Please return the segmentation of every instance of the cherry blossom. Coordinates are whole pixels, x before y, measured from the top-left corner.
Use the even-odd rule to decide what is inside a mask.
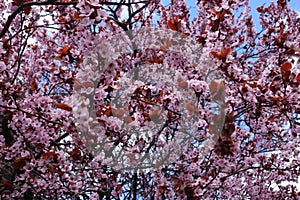
[[[299,178],[300,72],[299,62],[300,48],[300,15],[291,9],[288,0],[280,0],[254,8],[250,7],[248,0],[207,0],[195,1],[196,14],[192,13],[186,1],[182,0],[168,2],[155,0],[118,1],[48,0],[43,1],[27,0],[7,0],[0,3],[0,121],[0,199],[256,199],[297,199],[300,193],[297,186]],[[259,14],[259,22],[254,22],[250,10],[255,8]]]

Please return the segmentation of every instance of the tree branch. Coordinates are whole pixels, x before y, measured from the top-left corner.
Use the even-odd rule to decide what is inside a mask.
[[[32,6],[54,5],[75,5],[79,2],[77,1],[63,2],[59,2],[55,0],[46,0],[48,1],[34,2],[26,2],[21,4],[8,18],[4,26],[4,27],[0,33],[0,38],[1,38],[5,35],[9,28],[13,20],[24,8]],[[125,2],[120,3],[116,2],[104,2],[106,1],[99,3],[102,5],[123,5],[127,6],[135,4],[145,3],[149,3],[149,1],[147,0],[146,1],[132,2],[127,3]]]
[[[32,6],[52,5],[76,5],[77,3],[77,1],[63,2],[58,2],[51,0],[47,0],[49,1],[35,2],[30,2],[22,3],[8,18],[0,34],[0,38],[2,38],[8,30],[13,20],[24,8]]]

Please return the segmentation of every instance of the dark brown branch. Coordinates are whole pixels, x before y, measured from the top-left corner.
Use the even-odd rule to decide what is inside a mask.
[[[103,1],[105,2],[100,2],[101,5],[114,6],[112,5],[125,6],[130,6],[135,4],[148,3],[149,3],[149,0],[142,1],[136,2],[123,2],[123,0],[120,1],[122,2],[107,2]],[[94,6],[92,7],[99,8],[100,8],[100,6]],[[88,2],[85,2],[89,5],[92,5]]]
[[[22,56],[26,48],[27,44],[27,42],[30,37],[33,33],[33,32],[29,34],[26,37],[25,41],[25,45],[21,46],[19,51],[18,54],[18,59],[16,60],[17,66],[17,68],[13,78],[11,81],[11,84],[13,84],[17,78],[18,75],[21,67],[21,62]]]
[[[40,25],[38,25],[27,27],[22,28],[15,33],[9,38],[5,41],[7,42],[13,39],[15,36],[24,31],[32,29],[43,28],[52,29],[62,31],[70,31],[68,30],[67,30],[59,28],[53,27],[53,25],[65,24],[63,23],[52,23],[54,24],[50,24],[44,25],[46,24]]]
[[[135,200],[137,200],[137,193],[138,187],[137,189],[138,185],[138,176],[136,170],[135,173],[134,172],[133,176],[132,191],[133,195],[132,199]]]
[[[31,113],[24,110],[23,110],[17,106],[18,107],[12,107],[4,105],[0,105],[0,107],[10,109],[17,110],[21,112],[26,114],[28,116],[32,116],[37,118],[40,119],[44,120],[46,122],[59,125],[63,125],[63,123],[53,121],[49,120],[48,119],[43,117],[40,115],[36,115]]]
[[[47,0],[49,1],[35,2],[30,2],[22,3],[8,18],[5,24],[3,29],[0,34],[0,38],[2,38],[8,30],[13,20],[24,8],[32,6],[52,5],[76,5],[77,3],[77,1],[65,2],[58,2],[51,0]]]
[[[8,18],[0,34],[0,38],[1,38],[5,35],[9,28],[13,20],[24,8],[32,6],[36,6],[51,5],[75,5],[79,2],[77,1],[63,2],[59,2],[55,0],[47,0],[49,1],[35,2],[30,2],[22,3]],[[138,2],[130,2],[128,3],[124,2],[120,3],[116,2],[102,2],[99,4],[104,5],[123,5],[127,6],[135,4],[145,3],[149,3],[149,1],[140,1]]]

